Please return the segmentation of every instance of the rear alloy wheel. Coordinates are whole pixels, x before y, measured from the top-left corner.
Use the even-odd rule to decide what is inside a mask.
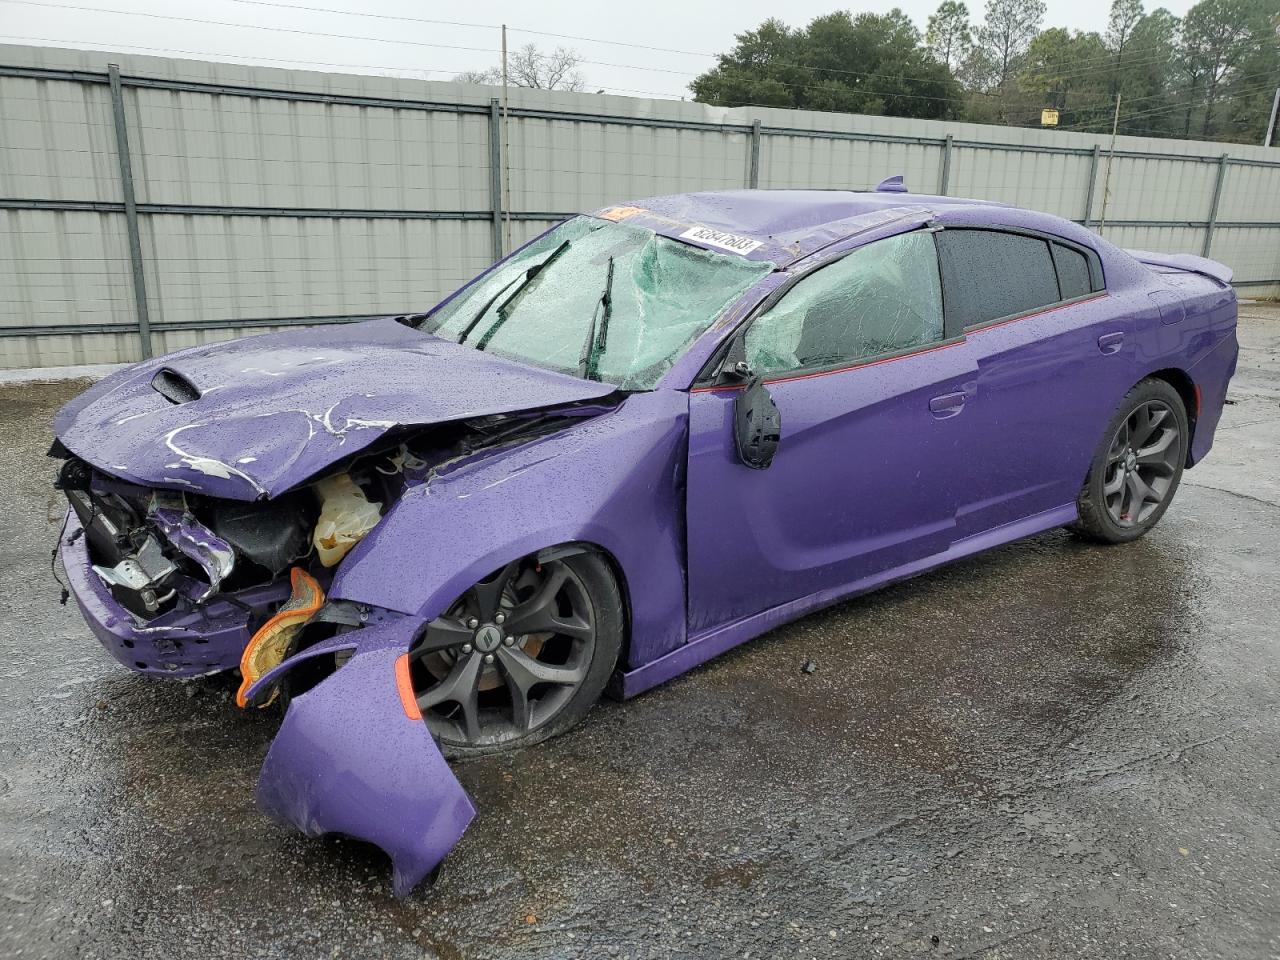
[[[1108,442],[1097,454],[1078,501],[1080,520],[1071,528],[1087,538],[1106,543],[1127,542],[1139,538],[1155,525],[1169,504],[1177,488],[1186,461],[1189,432],[1185,409],[1177,392],[1165,381],[1151,379],[1140,382],[1129,394],[1108,427]]]
[[[463,594],[444,615],[433,620],[410,651],[410,669],[419,708],[447,757],[484,755],[534,743],[566,730],[583,717],[601,694],[617,661],[622,639],[622,610],[617,584],[607,564],[596,554],[582,551],[560,556],[548,550],[549,559],[524,558],[511,562]]]

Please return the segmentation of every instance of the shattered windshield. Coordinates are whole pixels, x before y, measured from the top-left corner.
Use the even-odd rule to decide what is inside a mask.
[[[771,263],[703,250],[638,227],[580,216],[543,235],[429,316],[420,329],[446,339],[545,368],[634,389],[651,389],[689,343],[712,324],[722,311],[775,266]]]

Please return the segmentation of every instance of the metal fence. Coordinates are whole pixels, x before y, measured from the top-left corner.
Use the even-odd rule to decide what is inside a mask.
[[[1280,149],[1121,137],[1113,153],[1098,135],[769,109],[723,109],[692,103],[518,90],[505,122],[491,88],[0,45],[0,367],[127,361],[214,339],[288,326],[333,323],[426,308],[510,248],[576,211],[657,193],[750,186],[863,188],[901,172],[913,190],[1000,200],[1046,210],[1099,229],[1122,246],[1209,255],[1234,267],[1242,293],[1280,296]]]

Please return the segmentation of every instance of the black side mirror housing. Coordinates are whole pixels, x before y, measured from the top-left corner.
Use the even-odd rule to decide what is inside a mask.
[[[739,460],[746,466],[753,469],[765,469],[771,464],[779,446],[781,431],[781,415],[776,403],[759,376],[742,371],[749,374],[745,387],[737,395],[733,410],[735,446]]]

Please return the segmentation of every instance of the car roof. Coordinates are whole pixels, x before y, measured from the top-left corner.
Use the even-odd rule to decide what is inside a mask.
[[[687,193],[650,197],[596,210],[593,215],[607,219],[632,223],[715,250],[721,244],[683,236],[693,228],[703,227],[760,244],[745,255],[750,259],[769,260],[783,268],[823,247],[856,234],[901,219],[929,220],[945,210],[949,215],[969,211],[974,215],[955,219],[990,220],[995,209],[1013,212],[1018,209],[990,201],[892,191],[796,190],[746,189]],[[1045,220],[1058,220],[1042,213]]]

